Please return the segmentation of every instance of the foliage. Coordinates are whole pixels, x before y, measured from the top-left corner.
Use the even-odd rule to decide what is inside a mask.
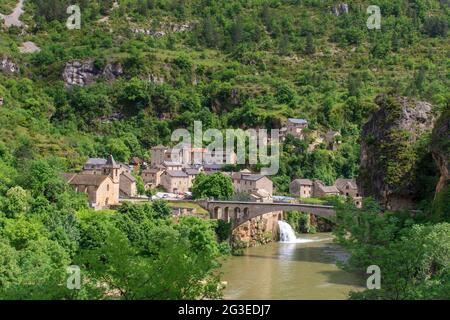
[[[233,187],[231,179],[222,173],[215,173],[210,175],[206,175],[201,172],[194,181],[192,189],[192,192],[194,199],[199,199],[212,198],[216,199],[225,200],[230,199],[233,194]]]
[[[350,204],[341,206],[338,211],[338,227],[335,231],[337,241],[347,249],[351,255],[345,267],[351,270],[359,270],[362,274],[369,265],[378,265],[382,272],[381,277],[382,281],[380,290],[367,290],[360,292],[352,292],[350,298],[356,299],[444,299],[448,297],[449,289],[448,282],[450,255],[450,225],[445,223],[433,225],[419,224],[421,217],[412,218],[408,212],[386,212],[382,213],[374,202],[369,200],[365,202],[362,210],[356,209]]]

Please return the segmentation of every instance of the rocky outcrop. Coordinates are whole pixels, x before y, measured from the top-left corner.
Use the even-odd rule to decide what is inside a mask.
[[[249,247],[265,244],[277,239],[279,231],[278,221],[281,215],[282,217],[282,212],[273,212],[255,218],[245,223],[237,228],[233,232],[233,241],[238,242],[243,242]]]
[[[107,63],[102,70],[101,70],[95,66],[94,60],[86,60],[84,61],[76,61],[68,62],[65,67],[62,76],[66,86],[68,87],[77,86],[84,86],[92,84],[97,78],[102,77],[108,80],[114,80],[118,77],[123,74],[123,70],[120,63]]]
[[[141,76],[141,79],[149,82],[156,85],[161,85],[165,83],[166,81],[164,77],[156,74],[153,74],[153,73],[146,76]]]
[[[402,209],[413,208],[418,195],[424,188],[416,183],[416,173],[423,155],[419,154],[416,142],[424,134],[431,131],[434,121],[432,113],[432,107],[429,103],[417,101],[409,98],[395,96],[379,95],[375,101],[379,107],[370,120],[363,126],[361,141],[361,154],[360,173],[358,184],[364,197],[370,196],[379,201],[382,206],[389,209]]]
[[[333,6],[331,10],[332,12],[335,16],[339,16],[345,14],[347,14],[349,11],[349,5],[346,3],[343,3]]]
[[[449,175],[450,169],[450,110],[446,110],[440,117],[436,122],[436,124],[433,130],[430,146],[431,151],[440,173],[440,177],[436,187],[436,194],[440,193],[444,188],[449,185],[450,177]]]
[[[193,23],[164,23],[157,29],[134,28],[130,29],[134,33],[138,33],[148,35],[156,38],[160,38],[165,36],[169,33],[177,33],[189,31],[193,29],[194,25]]]
[[[15,63],[9,58],[5,56],[1,59],[0,67],[0,71],[6,74],[10,75],[14,74],[19,73],[20,70],[16,63]]]

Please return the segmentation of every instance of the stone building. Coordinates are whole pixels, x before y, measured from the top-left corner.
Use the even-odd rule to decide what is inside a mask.
[[[190,179],[188,175],[184,171],[180,171],[166,170],[161,176],[161,184],[166,191],[174,193],[183,193],[188,192],[191,186],[189,183]]]
[[[120,196],[125,197],[133,197],[137,195],[137,191],[136,180],[131,174],[131,168],[127,165],[123,163],[116,162],[111,154],[108,159],[98,158],[91,158],[87,160],[83,167],[82,174],[101,175],[105,173],[105,167],[107,167],[109,163],[113,163],[115,167],[117,167],[120,182],[119,187],[120,192]]]
[[[170,148],[159,145],[151,149],[151,167],[153,168],[159,165],[163,165],[166,162],[179,163],[185,166],[208,164],[237,164],[237,156],[235,152],[228,153],[226,150],[216,150],[210,151],[205,148],[194,148],[188,145],[177,148]]]
[[[115,205],[119,203],[120,185],[120,167],[114,160],[112,156],[109,156],[102,168],[102,172],[93,171],[96,173],[87,173],[83,172],[78,174],[70,173],[64,174],[63,176],[69,184],[78,192],[86,193],[88,196],[90,206],[95,209],[103,209],[107,208],[111,205]]]
[[[165,160],[166,162],[166,154],[168,150],[168,148],[164,146],[160,145],[156,146],[151,149],[151,167],[154,168],[158,166],[158,165],[162,165]]]
[[[292,118],[288,119],[286,130],[286,134],[289,135],[289,134],[296,138],[300,139],[304,139],[304,137],[303,130],[307,128],[308,126],[308,121],[304,119],[299,119]]]
[[[352,198],[354,202],[357,207],[361,207],[362,205],[362,198],[359,192],[357,184],[355,180],[351,179],[346,179],[340,178],[336,180],[335,185],[336,187],[339,191],[341,195]]]
[[[309,179],[296,179],[290,183],[289,189],[291,194],[295,195],[301,198],[310,198],[313,194],[313,181]]]
[[[315,197],[336,196],[340,194],[339,190],[334,186],[326,186],[323,182],[319,180],[315,180],[313,184],[313,193],[314,197]]]
[[[104,175],[68,174],[63,174],[64,177],[68,183],[70,185],[74,188],[76,192],[86,193],[88,196],[89,207],[96,209],[106,209],[111,205],[115,205],[119,203],[119,197],[117,191],[116,185],[110,176]]]
[[[245,171],[241,172],[236,172],[231,174],[231,177],[233,184],[235,192],[240,193],[246,193],[250,194],[255,191],[264,190],[271,196],[273,195],[273,185],[272,181],[265,176],[257,174],[253,174]]]
[[[159,166],[155,168],[148,168],[143,170],[141,174],[141,176],[147,189],[152,189],[157,188],[160,184],[161,186],[161,177],[165,170],[164,166]]]

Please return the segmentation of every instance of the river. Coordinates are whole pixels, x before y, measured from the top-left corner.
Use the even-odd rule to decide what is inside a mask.
[[[354,274],[348,273],[336,267],[336,260],[346,259],[346,255],[339,246],[333,243],[332,235],[328,233],[319,233],[312,235],[302,235],[297,243],[273,243],[266,245],[247,249],[244,256],[231,257],[224,262],[222,268],[222,280],[228,282],[224,294],[224,299],[267,299],[272,300],[306,299],[310,300],[321,299],[347,299],[350,291],[361,290],[366,280]]]

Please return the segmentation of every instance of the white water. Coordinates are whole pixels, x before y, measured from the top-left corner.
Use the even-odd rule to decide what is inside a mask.
[[[310,239],[303,239],[297,238],[294,230],[293,229],[287,222],[283,221],[278,221],[280,232],[280,242],[283,243],[305,243],[314,242],[314,240]]]

